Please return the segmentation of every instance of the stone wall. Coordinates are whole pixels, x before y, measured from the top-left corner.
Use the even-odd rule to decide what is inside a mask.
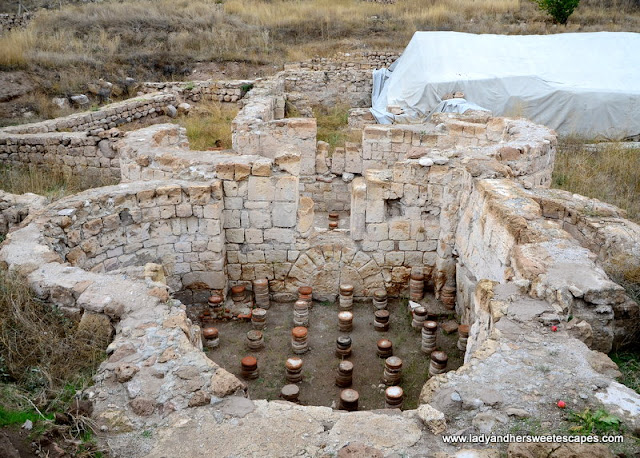
[[[163,114],[167,105],[175,103],[176,97],[172,94],[153,94],[105,106],[96,112],[85,112],[42,122],[8,127],[0,129],[0,159],[3,163],[17,166],[26,165],[34,165],[39,167],[54,168],[66,174],[74,174],[104,179],[105,173],[114,179],[120,178],[120,163],[112,143],[121,135],[115,127],[148,117],[153,118]]]
[[[64,133],[56,132],[36,134],[5,134],[0,131],[0,160],[7,165],[22,166],[29,165],[58,170],[67,174],[104,179],[105,175],[116,179],[120,177],[119,161],[112,146],[112,142],[119,132],[106,131],[94,136],[83,133]]]
[[[346,104],[352,107],[366,107],[371,105],[372,79],[371,70],[358,70],[349,68],[341,70],[313,71],[307,70],[285,70],[283,74],[285,81],[285,89],[287,93],[297,93],[302,95],[309,104],[331,106],[338,104]]]
[[[122,162],[123,181],[161,179],[203,179],[214,180],[220,183],[223,197],[222,206],[222,226],[226,252],[226,275],[233,284],[241,283],[251,287],[251,280],[258,278],[268,278],[272,289],[275,293],[284,291],[284,278],[291,265],[287,262],[296,260],[295,244],[302,235],[298,229],[298,213],[300,156],[292,153],[272,159],[254,155],[238,155],[231,151],[194,152],[187,149],[188,145],[183,129],[173,125],[157,125],[132,133],[118,144]]]
[[[23,220],[31,213],[36,213],[42,210],[47,205],[47,200],[45,197],[30,193],[18,195],[8,193],[0,190],[0,237],[4,237],[13,227],[18,227]]]
[[[495,118],[485,112],[471,112],[458,116],[441,113],[434,115],[430,123],[419,125],[396,125],[388,126],[372,124],[364,126],[363,134],[361,164],[359,158],[347,159],[347,163],[351,163],[349,172],[360,173],[371,168],[379,168],[381,163],[390,168],[400,160],[422,157],[426,154],[448,158],[463,157],[473,157],[479,154],[498,161],[509,167],[514,177],[528,186],[541,186],[546,187],[550,185],[552,167],[555,157],[555,138],[548,129],[525,120]],[[531,142],[529,135],[537,137],[539,141]]]
[[[384,258],[378,262],[384,268],[385,276],[395,284],[406,285],[411,267],[422,267],[427,278],[434,286],[436,294],[450,296],[456,292],[454,235],[459,219],[458,210],[461,198],[465,191],[465,172],[474,177],[518,177],[522,182],[549,185],[551,176],[551,164],[555,153],[555,138],[550,131],[523,120],[517,121],[480,115],[451,116],[446,115],[434,118],[434,123],[420,126],[395,125],[391,126],[369,125],[364,127],[362,152],[355,148],[346,150],[344,171],[356,174],[352,189],[350,232],[353,239],[360,241],[363,250],[369,253],[384,253]],[[503,151],[517,151],[517,155],[507,156]],[[535,143],[530,140],[534,133],[537,139]]]
[[[33,17],[32,13],[24,13],[19,15],[17,14],[0,14],[0,34],[7,32],[13,29],[20,28],[24,28]]]
[[[196,103],[201,101],[212,100],[222,102],[235,103],[242,99],[253,86],[254,81],[250,80],[227,80],[219,81],[207,80],[205,81],[175,82],[146,82],[141,85],[140,91],[146,94],[160,92],[167,92],[176,95],[179,100]]]
[[[167,105],[176,104],[176,96],[172,94],[161,94],[155,93],[104,106],[97,110],[73,114],[68,116],[40,122],[7,127],[0,129],[0,135],[21,134],[36,134],[56,132],[87,132],[91,135],[96,135],[103,131],[147,117],[154,117],[164,114]]]
[[[200,293],[204,299],[214,290],[220,292],[225,290],[226,280],[224,269],[225,248],[224,244],[222,186],[219,181],[204,183],[165,180],[131,183],[88,191],[54,204],[48,209],[49,223],[41,230],[45,241],[65,262],[91,272],[112,272],[134,266],[141,267],[148,263],[161,264],[167,277],[167,284],[175,291],[184,289]]]
[[[155,270],[148,276],[141,267],[125,272],[119,270],[108,273],[91,272],[69,265],[49,244],[54,232],[61,235],[67,218],[73,223],[73,217],[117,205],[135,205],[136,192],[155,192],[156,183],[141,183],[110,188],[103,192],[97,190],[85,192],[83,202],[76,196],[59,201],[24,227],[10,233],[0,249],[0,267],[26,276],[27,282],[38,297],[70,315],[85,317],[97,314],[106,320],[106,326],[116,327],[116,336],[107,349],[107,360],[101,364],[90,392],[95,406],[93,414],[95,420],[113,433],[130,431],[148,424],[158,424],[169,415],[190,407],[202,406],[246,388],[244,384],[205,356],[202,350],[200,329],[187,318],[184,307],[179,301],[168,300],[167,287]],[[190,189],[197,188],[195,195],[198,199],[212,196],[193,183],[179,187],[184,198]],[[59,215],[62,210],[77,207],[75,216]],[[127,198],[129,202],[120,202],[120,198]],[[169,186],[176,183],[161,183]]]
[[[532,297],[543,299],[552,305],[552,311],[541,317],[547,324],[559,323],[562,317],[573,316],[573,331],[592,348],[607,352],[625,337],[629,338],[638,332],[638,305],[627,297],[623,288],[609,279],[601,264],[586,246],[584,239],[589,237],[588,232],[581,236],[582,242],[570,233],[580,220],[583,226],[612,227],[608,232],[618,232],[620,244],[633,253],[640,249],[640,226],[620,218],[619,210],[612,206],[589,199],[583,201],[602,216],[590,216],[564,192],[544,189],[527,190],[510,180],[478,180],[472,183],[470,192],[464,193],[455,244],[458,255],[458,264],[464,266],[467,278],[471,276],[501,283],[514,282]],[[459,311],[464,316],[472,294],[467,293],[458,303]],[[617,250],[610,250],[607,259],[619,258]],[[637,262],[637,258],[630,254],[627,263],[633,267]],[[475,321],[475,316],[468,316],[470,323]],[[621,226],[626,228],[625,233],[619,230]]]
[[[317,71],[322,72],[340,70],[371,70],[389,67],[393,62],[399,58],[401,53],[397,51],[358,51],[346,53],[340,52],[331,57],[325,58],[316,57],[306,61],[285,64],[285,70],[296,70]],[[385,4],[386,0],[381,1],[375,0]]]
[[[300,156],[300,175],[314,175],[316,164],[316,140],[317,128],[315,118],[284,118],[285,98],[282,93],[283,87],[283,80],[277,76],[274,80],[257,85],[251,92],[249,97],[243,101],[242,108],[234,120],[232,126],[232,141],[234,150],[243,154],[258,155],[279,161],[286,160],[287,156]]]
[[[314,203],[314,208],[316,212],[350,211],[351,201],[351,182],[347,182],[340,177],[309,176],[300,178],[300,195],[311,198]]]

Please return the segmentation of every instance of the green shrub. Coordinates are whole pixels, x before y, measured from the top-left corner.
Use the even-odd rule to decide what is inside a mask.
[[[552,16],[555,22],[562,24],[566,24],[570,16],[578,5],[580,0],[532,0],[537,4],[539,8]]]
[[[587,408],[582,412],[571,412],[569,419],[572,422],[577,424],[568,430],[574,433],[584,435],[599,434],[606,434],[619,432],[621,427],[621,420],[617,417],[608,413],[603,409],[598,409],[594,412]]]

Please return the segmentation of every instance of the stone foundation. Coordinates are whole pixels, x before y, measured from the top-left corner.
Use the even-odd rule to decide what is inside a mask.
[[[614,364],[601,352],[637,337],[639,308],[608,275],[607,271],[637,267],[640,251],[640,227],[609,204],[549,189],[556,144],[555,132],[525,120],[494,118],[484,113],[436,115],[427,125],[372,125],[363,112],[354,112],[353,129],[362,129],[362,141],[328,156],[326,145],[316,143],[316,124],[313,118],[283,118],[286,98],[309,84],[309,100],[330,86],[338,97],[345,73],[315,72],[309,76],[284,72],[255,86],[240,102],[242,108],[233,125],[233,151],[190,151],[184,130],[174,125],[156,125],[109,140],[124,183],[65,198],[32,215],[9,233],[0,250],[1,266],[25,274],[36,294],[71,315],[103,313],[116,325],[117,334],[91,390],[96,401],[95,419],[114,433],[152,427],[161,435],[154,447],[135,456],[157,456],[175,450],[191,457],[213,434],[221,439],[212,446],[222,454],[282,456],[282,424],[291,424],[294,440],[285,454],[318,455],[335,452],[355,439],[386,453],[456,453],[437,436],[467,430],[488,433],[508,425],[511,417],[542,416],[559,399],[567,399],[576,410],[596,402],[618,414],[629,428],[638,428],[639,395],[612,380],[618,374]],[[243,384],[203,355],[199,328],[187,319],[184,306],[169,294],[186,301],[202,301],[212,290],[226,294],[228,287],[267,277],[272,300],[294,300],[300,285],[313,285],[315,300],[336,299],[339,283],[353,283],[357,313],[367,313],[362,302],[383,287],[391,297],[404,295],[411,268],[421,268],[434,292],[471,327],[463,368],[430,378],[423,388],[420,409],[392,416],[376,412],[339,413],[326,408],[241,399]],[[331,231],[316,217],[333,210],[348,212],[349,225]],[[356,86],[343,88],[346,98],[367,93]],[[53,132],[71,143],[76,134]],[[242,430],[261,440],[244,441]],[[124,441],[139,442],[139,430]],[[1,135],[27,135],[22,130]],[[538,369],[552,364],[554,371]]]
[[[140,89],[143,93],[148,94],[159,92],[167,92],[176,95],[180,101],[190,102],[195,103],[203,101],[214,101],[230,103],[235,103],[241,100],[253,86],[254,81],[248,80],[237,80],[217,81],[208,80],[204,81],[182,82],[145,82]]]
[[[29,13],[24,13],[22,14],[0,14],[0,34],[7,32],[13,29],[22,28],[26,27],[26,26],[33,17],[33,14]]]
[[[27,193],[20,195],[16,195],[0,191],[0,236],[5,236],[13,227],[18,227],[23,220],[31,213],[36,213],[43,209],[47,203],[47,198],[35,194]]]

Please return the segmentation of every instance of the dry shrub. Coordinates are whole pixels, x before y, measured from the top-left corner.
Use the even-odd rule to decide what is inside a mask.
[[[110,340],[110,333],[92,326],[79,327],[78,323],[68,318],[49,304],[35,298],[29,289],[25,279],[1,270],[0,275],[0,356],[2,357],[3,371],[11,379],[32,392],[39,392],[44,395],[56,392],[66,385],[75,384],[80,380],[86,380],[95,370],[104,357],[106,347]]]
[[[36,41],[33,33],[29,30],[14,29],[0,37],[0,62],[0,71],[3,67],[8,68],[26,68],[28,64],[28,53]]]
[[[359,132],[354,135],[348,127],[348,118],[350,107],[349,105],[340,104],[332,107],[318,106],[313,106],[313,113],[317,123],[317,139],[328,143],[330,147],[330,152],[334,151],[336,147],[344,147],[346,142],[360,142]]]
[[[142,80],[187,78],[197,61],[238,61],[271,64],[280,64],[291,59],[300,60],[317,55],[331,55],[337,50],[403,48],[416,30],[452,30],[476,33],[555,33],[560,31],[532,2],[519,0],[403,0],[391,5],[349,0],[227,0],[223,3],[218,0],[132,0],[69,5],[58,11],[47,11],[33,19],[25,31],[7,34],[0,42],[0,65],[30,66],[35,74],[43,74],[42,83],[51,85],[51,92],[67,92],[83,90],[86,82],[100,77],[111,79],[132,76]],[[640,11],[635,0],[608,0],[607,5],[593,0],[579,6],[563,31],[636,30],[640,25]]]
[[[628,218],[640,222],[640,173],[640,149],[628,148],[618,143],[613,143],[595,148],[589,148],[585,146],[585,141],[577,139],[563,139],[558,146],[553,176],[553,187],[594,198],[613,204],[627,211]]]
[[[178,123],[182,126],[186,128],[191,150],[206,150],[212,148],[230,149],[232,145],[231,134],[232,131],[231,124],[238,112],[237,104],[224,104],[217,102],[203,102],[194,107],[188,116],[184,116],[178,119]]]
[[[66,174],[59,170],[52,170],[31,165],[27,166],[0,167],[0,189],[13,194],[33,193],[46,196],[54,200],[86,190],[91,188],[116,184],[118,180],[107,176],[91,177]]]
[[[615,282],[624,287],[629,297],[639,304],[640,304],[640,266],[627,265],[611,263],[606,270]]]

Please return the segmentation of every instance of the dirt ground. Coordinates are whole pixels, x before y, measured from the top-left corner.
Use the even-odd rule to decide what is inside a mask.
[[[417,408],[420,390],[428,377],[429,358],[420,351],[421,333],[411,327],[411,318],[406,307],[406,300],[390,300],[388,309],[391,313],[389,332],[376,332],[373,327],[374,307],[370,304],[354,304],[354,327],[350,335],[352,339],[352,355],[348,358],[354,365],[352,388],[360,392],[359,410],[370,410],[384,408],[384,386],[381,381],[385,361],[376,355],[376,340],[386,337],[392,341],[395,355],[403,360],[403,377],[401,385],[405,393],[404,409]],[[267,315],[267,325],[264,331],[265,348],[257,352],[250,352],[245,345],[246,333],[253,328],[250,322],[229,321],[216,323],[220,337],[220,346],[206,353],[211,359],[239,377],[240,373],[240,360],[247,355],[253,355],[258,359],[259,379],[247,381],[251,399],[277,399],[281,389],[287,382],[285,378],[285,362],[287,358],[295,356],[291,349],[290,339],[293,322],[293,303],[272,303]],[[338,304],[315,302],[310,314],[309,339],[309,351],[300,356],[303,360],[303,381],[299,383],[301,404],[335,407],[341,390],[334,384],[337,369],[340,359],[335,356],[336,340],[342,333],[338,331],[337,324]],[[449,355],[448,369],[455,370],[462,364],[463,354],[456,347],[457,333],[446,335],[439,328],[437,336],[437,346]],[[431,296],[422,301],[441,314],[439,321],[444,322],[451,318],[451,312],[445,310]]]
[[[28,433],[18,427],[5,427],[0,429],[0,458],[27,458],[36,457],[30,445]]]
[[[195,65],[191,78],[195,80],[216,79],[251,79],[260,78],[272,75],[283,69],[280,66],[271,64],[260,64],[248,62],[242,62],[232,61],[230,62],[200,62]]]

